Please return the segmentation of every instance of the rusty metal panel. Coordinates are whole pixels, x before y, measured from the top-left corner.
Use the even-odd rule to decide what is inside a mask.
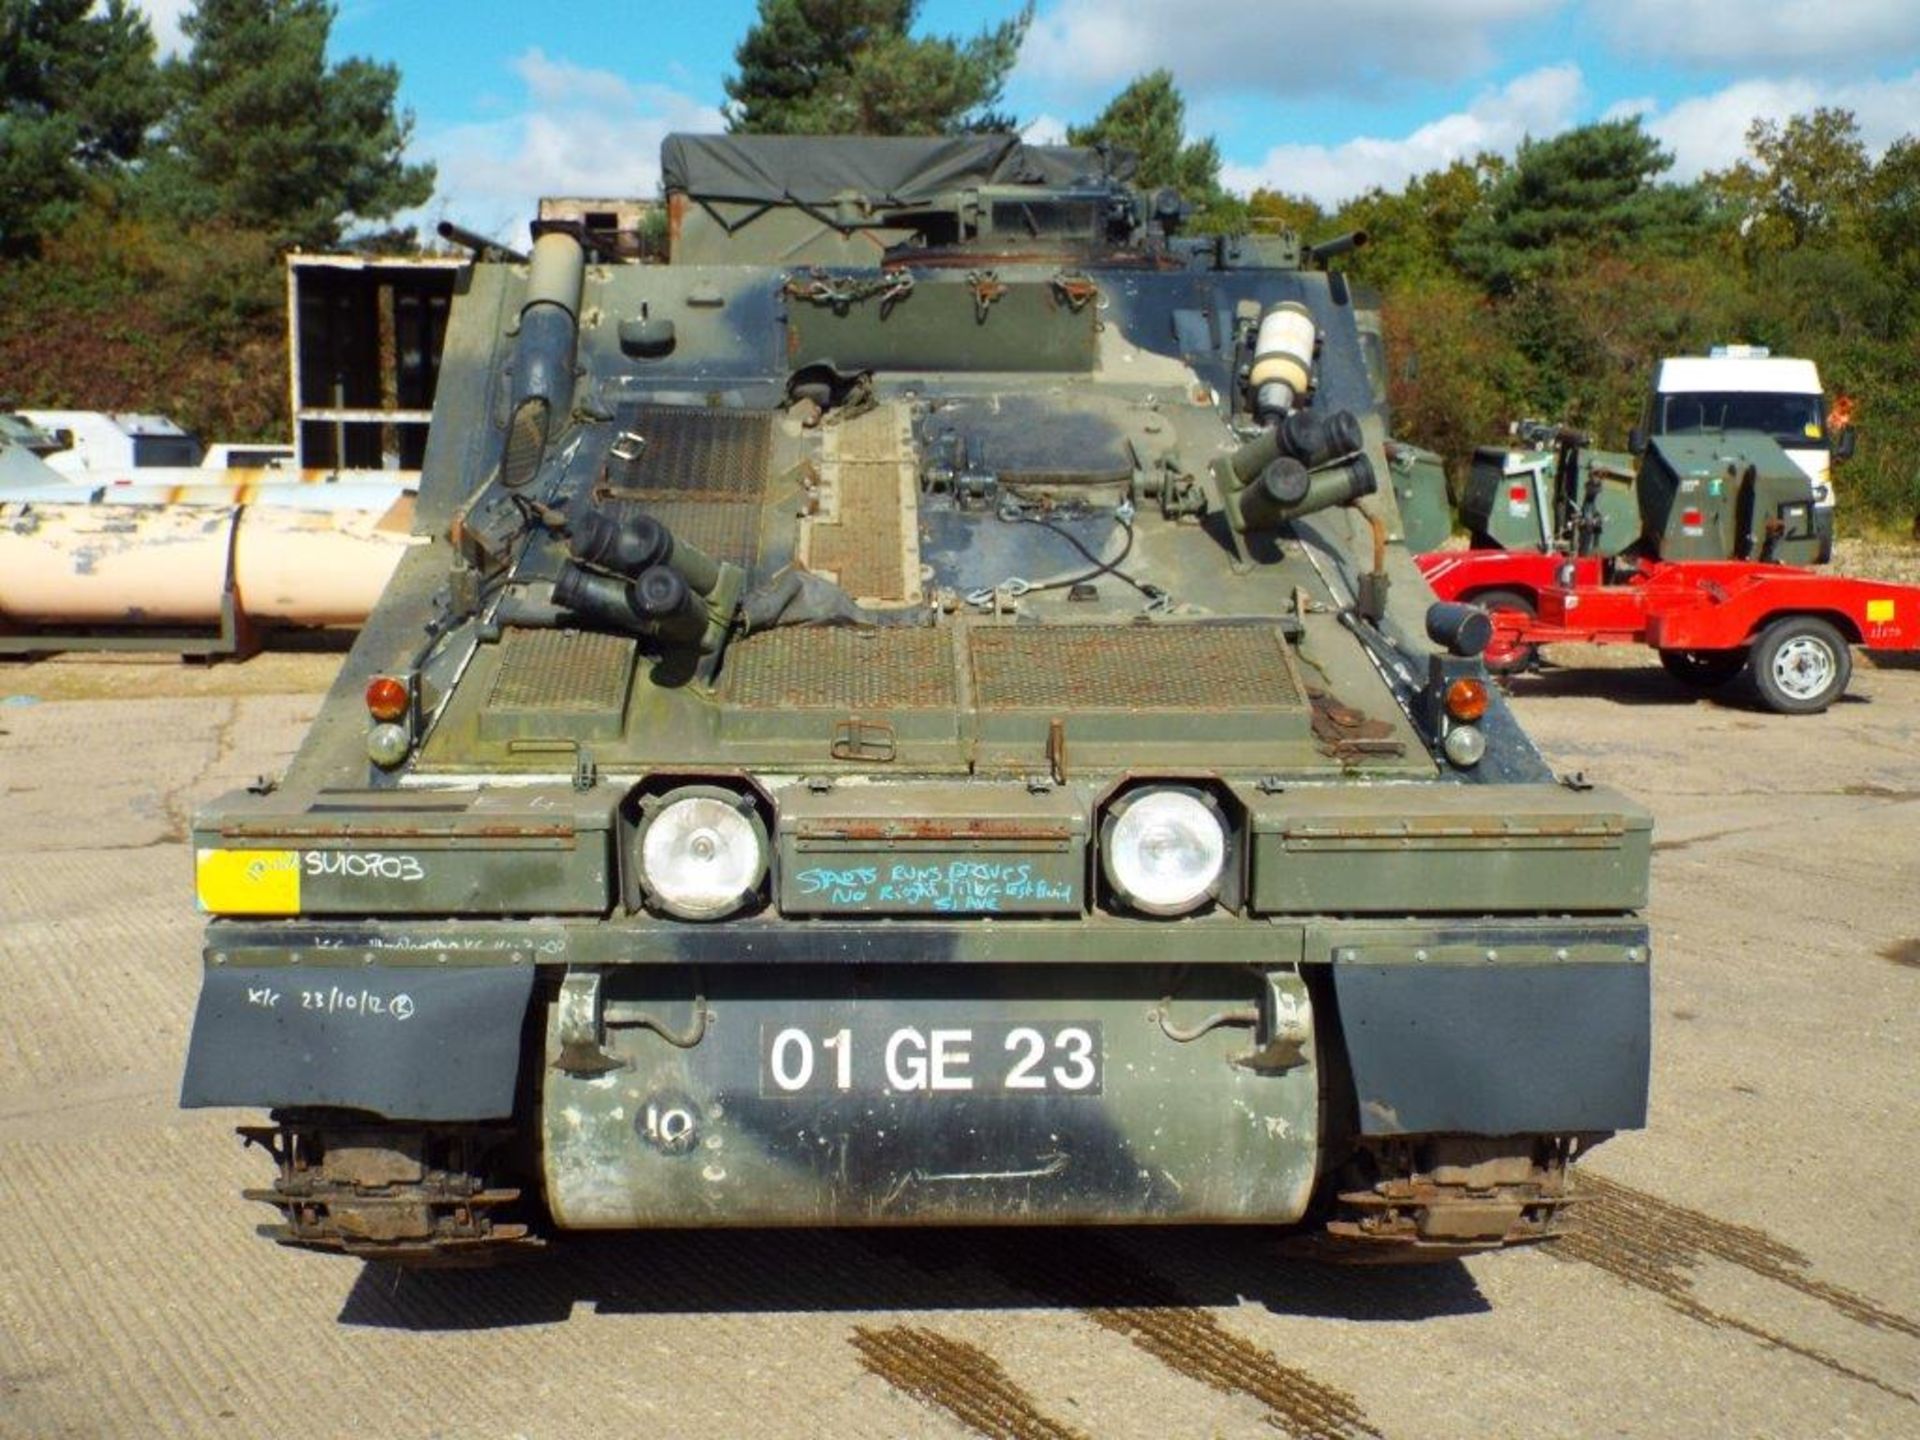
[[[713,557],[751,571],[757,561],[772,442],[772,419],[768,414],[662,405],[629,405],[618,408],[619,430],[639,435],[645,442],[634,460],[610,467],[599,495],[614,515],[641,510],[668,527],[679,540]]]
[[[1651,821],[1647,813],[1612,791],[1544,787],[1412,783],[1395,785],[1291,787],[1278,795],[1243,790],[1253,834],[1251,899],[1259,912],[1380,914],[1627,911],[1645,904]]]
[[[860,603],[871,605],[916,604],[922,597],[917,501],[918,473],[907,408],[888,403],[829,430],[824,438],[816,494],[817,510],[801,520],[797,557],[803,566],[834,580]]]
[[[1158,624],[975,628],[969,641],[975,693],[982,709],[1102,709],[1187,711],[1299,709],[1300,694],[1279,629],[1266,625]]]
[[[868,915],[933,914],[1079,914],[1086,908],[1088,797],[1076,788],[1033,790],[1024,785],[981,785],[958,791],[951,785],[890,784],[814,792],[792,786],[780,796],[777,844],[779,903],[784,913]]]
[[[201,909],[220,915],[426,915],[456,913],[507,916],[607,913],[613,891],[612,814],[607,801],[560,786],[441,796],[427,793],[335,792],[297,810],[275,808],[275,796],[250,797],[249,813],[231,814],[217,827],[198,827],[193,834]]]

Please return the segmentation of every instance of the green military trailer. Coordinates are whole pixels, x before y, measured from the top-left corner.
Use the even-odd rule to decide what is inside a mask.
[[[1563,1218],[1573,1157],[1645,1117],[1649,1055],[1648,816],[1621,795],[1555,776],[1485,680],[1485,614],[1436,601],[1407,554],[1346,284],[1289,237],[1192,236],[1108,154],[984,137],[885,140],[675,136],[665,144],[665,261],[573,222],[537,224],[530,255],[480,254],[457,285],[411,549],[284,778],[206,805],[192,827],[207,953],[182,1103],[271,1111],[241,1133],[269,1153],[278,1241],[401,1263],[489,1258],[569,1231],[618,1227],[1212,1222],[1277,1226],[1365,1259],[1445,1255],[1550,1237]]]

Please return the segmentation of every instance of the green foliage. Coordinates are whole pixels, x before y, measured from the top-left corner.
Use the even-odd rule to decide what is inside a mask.
[[[1861,193],[1874,169],[1852,112],[1825,107],[1789,119],[1784,126],[1770,120],[1756,119],[1745,134],[1751,158],[1705,180],[1718,205],[1733,219],[1749,256],[1776,254],[1817,241],[1832,242],[1849,226],[1851,201]]]
[[[40,407],[152,411],[169,414],[203,435],[236,440],[286,437],[284,293],[273,236],[218,227],[183,238],[169,225],[90,206],[49,244],[43,259],[0,266],[0,375],[12,376],[8,393],[20,404]]]
[[[1873,169],[1866,186],[1862,231],[1890,280],[1905,296],[1904,320],[1910,330],[1920,324],[1920,136],[1907,136],[1893,143]]]
[[[1455,485],[1463,478],[1475,446],[1491,442],[1514,416],[1510,397],[1524,378],[1524,366],[1503,339],[1491,302],[1473,285],[1456,275],[1412,281],[1388,293],[1383,315],[1389,360],[1388,392],[1396,436],[1433,449],[1444,457]]]
[[[389,216],[428,197],[434,172],[402,158],[412,121],[395,107],[398,77],[393,68],[359,59],[329,65],[324,54],[334,10],[322,0],[202,0],[184,21],[191,52],[164,67],[156,65],[151,31],[127,0],[0,0],[0,374],[19,403],[36,406],[160,411],[208,435],[237,439],[285,437],[284,251],[289,245],[332,246],[350,223]]]
[[[1513,164],[1492,184],[1484,202],[1459,225],[1452,256],[1461,270],[1496,293],[1510,293],[1528,280],[1578,264],[1594,254],[1612,251],[1659,255],[1685,254],[1706,231],[1706,202],[1697,189],[1657,183],[1673,160],[1634,118],[1585,125],[1546,140],[1523,140]]]
[[[1456,274],[1452,255],[1462,229],[1486,208],[1490,191],[1507,172],[1504,160],[1484,154],[1473,161],[1462,160],[1410,180],[1402,191],[1390,193],[1376,186],[1344,205],[1316,229],[1329,234],[1360,230],[1369,236],[1368,245],[1356,253],[1348,265],[1356,277],[1384,287],[1426,282]]]
[[[1757,121],[1748,133],[1750,157],[1694,190],[1659,183],[1667,159],[1633,122],[1595,126],[1524,146],[1510,170],[1489,159],[1418,177],[1397,193],[1374,190],[1342,207],[1327,229],[1368,228],[1374,242],[1346,262],[1353,274],[1382,288],[1389,340],[1400,365],[1390,387],[1396,434],[1444,453],[1456,471],[1511,419],[1529,416],[1566,420],[1616,448],[1637,421],[1656,360],[1734,340],[1814,359],[1831,393],[1851,396],[1861,436],[1858,456],[1836,475],[1842,528],[1911,524],[1920,513],[1920,142],[1907,136],[1872,161],[1849,112],[1822,110],[1778,124]]]
[[[149,203],[178,219],[194,222],[213,219],[274,234],[282,244],[322,249],[336,244],[352,221],[384,218],[430,197],[434,167],[407,164],[402,156],[413,125],[410,113],[395,110],[399,74],[394,67],[358,58],[329,65],[324,53],[335,9],[327,0],[201,0],[183,24],[191,49],[167,71],[173,104],[164,129],[164,146],[143,178]]]
[[[1249,227],[1257,232],[1270,233],[1287,231],[1309,240],[1316,239],[1324,232],[1331,232],[1331,223],[1318,203],[1306,197],[1262,188],[1255,190],[1246,203]]]
[[[738,72],[724,82],[730,105],[729,128],[737,133],[938,135],[1009,125],[1007,116],[992,114],[1032,17],[1032,5],[970,39],[911,36],[920,0],[760,0],[757,20],[734,53]]]
[[[1107,146],[1132,151],[1138,158],[1137,184],[1144,188],[1174,187],[1189,201],[1208,206],[1223,198],[1219,178],[1221,155],[1212,136],[1188,142],[1185,127],[1185,103],[1168,69],[1159,69],[1140,75],[1115,96],[1096,119],[1088,125],[1068,127],[1067,143],[1078,146]]]
[[[152,35],[145,19],[124,0],[0,0],[0,255],[29,254],[42,237],[73,220],[90,189],[114,177],[141,152],[147,132],[162,113],[163,98]]]

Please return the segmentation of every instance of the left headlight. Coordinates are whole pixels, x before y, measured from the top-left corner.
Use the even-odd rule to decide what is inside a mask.
[[[669,797],[645,822],[638,841],[640,878],[648,900],[671,915],[690,920],[714,920],[737,911],[757,890],[768,866],[765,832],[749,801],[725,792],[703,792]]]
[[[1152,915],[1178,915],[1197,908],[1217,894],[1228,851],[1226,828],[1219,811],[1200,794],[1183,788],[1136,790],[1114,804],[1103,827],[1102,856],[1107,879],[1118,896],[1131,907]]]

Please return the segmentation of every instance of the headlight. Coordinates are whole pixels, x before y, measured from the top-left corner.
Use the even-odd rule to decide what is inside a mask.
[[[639,839],[641,879],[649,899],[667,912],[681,918],[699,920],[720,918],[737,910],[758,886],[767,864],[765,835],[756,815],[737,796],[701,792],[670,800],[647,821]]]
[[[1198,907],[1215,893],[1225,864],[1227,845],[1226,829],[1218,812],[1195,792],[1181,789],[1139,790],[1119,801],[1110,812],[1102,843],[1103,862],[1110,885],[1128,905],[1150,914],[1178,915]]]

